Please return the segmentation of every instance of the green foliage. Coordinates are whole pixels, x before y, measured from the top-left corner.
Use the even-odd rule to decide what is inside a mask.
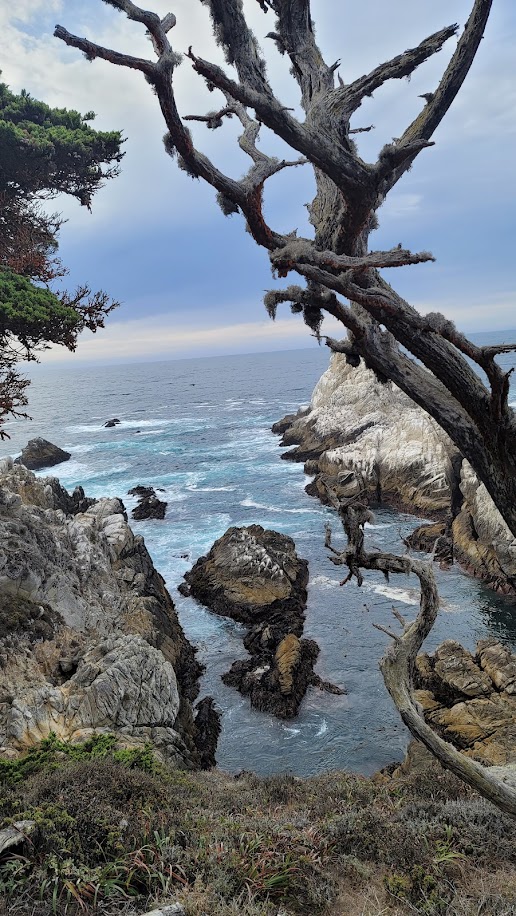
[[[57,236],[62,221],[58,214],[46,215],[38,202],[64,192],[90,208],[93,196],[105,180],[115,176],[122,157],[120,132],[98,132],[88,124],[95,117],[92,111],[83,116],[76,111],[53,108],[33,98],[25,90],[16,96],[4,83],[0,83],[0,438],[7,436],[2,426],[6,416],[27,416],[19,410],[27,404],[26,389],[29,383],[19,375],[16,367],[20,360],[36,360],[38,351],[52,344],[61,344],[72,350],[76,348],[78,334],[85,328],[94,331],[103,326],[105,316],[117,305],[103,291],[92,294],[88,285],[80,286],[74,294],[54,292],[48,284],[67,273],[56,256]]]
[[[117,166],[123,155],[121,151],[122,138],[120,132],[97,132],[88,124],[94,114],[90,111],[84,116],[73,110],[52,108],[23,91],[18,95],[12,93],[6,84],[0,83],[0,194],[23,195],[68,193],[89,207],[94,193],[101,187],[103,180],[117,175]]]
[[[27,278],[19,275],[8,269],[0,270],[0,345],[5,345],[8,335],[15,336],[26,348],[33,347],[42,342],[63,344],[69,347],[74,345],[77,328],[80,323],[80,316],[77,311],[66,305],[62,304],[56,295],[47,288],[36,286]]]
[[[19,760],[1,763],[0,828],[13,821],[32,820],[36,825],[25,845],[0,855],[0,916],[76,916],[80,913],[135,916],[161,903],[179,899],[190,916],[275,916],[280,911],[290,916],[370,913],[417,914],[421,916],[469,916],[482,912],[498,915],[513,912],[516,901],[516,863],[512,820],[479,801],[455,778],[435,768],[411,779],[383,784],[341,772],[302,780],[285,775],[263,778],[247,773],[235,777],[215,771],[203,773],[170,770],[157,762],[149,748],[118,751],[113,735],[98,735],[81,745],[71,745],[51,736]],[[484,842],[480,849],[480,825]]]
[[[0,785],[7,787],[23,782],[29,776],[41,773],[54,771],[68,762],[80,762],[109,758],[127,768],[136,768],[150,772],[160,772],[161,768],[153,753],[151,745],[146,745],[142,748],[116,749],[116,737],[109,734],[98,734],[81,743],[72,743],[60,740],[53,732],[48,737],[21,757],[14,760],[0,759]]]

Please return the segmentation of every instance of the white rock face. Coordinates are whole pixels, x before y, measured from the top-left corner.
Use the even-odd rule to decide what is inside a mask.
[[[63,500],[59,484],[50,478],[38,479],[24,467],[6,459],[0,462],[0,753],[15,755],[54,732],[61,738],[81,740],[96,732],[115,733],[123,745],[138,745],[150,740],[156,744],[164,756],[181,765],[195,766],[192,715],[188,700],[195,698],[199,669],[178,622],[172,602],[141,538],[135,536],[127,524],[122,503],[115,499],[103,499],[79,514],[69,515],[55,505]],[[181,694],[186,706],[178,725]],[[177,670],[184,684],[178,688]]]
[[[342,354],[333,354],[328,368],[315,387],[308,412],[278,425],[284,433],[283,445],[298,444],[291,456],[308,461],[307,472],[318,475],[308,491],[327,502],[364,491],[370,498],[426,516],[443,518],[450,513],[453,486],[462,493],[462,508],[452,527],[458,556],[473,571],[502,591],[516,590],[516,542],[485,489],[478,481],[467,462],[462,462],[460,481],[456,477],[461,458],[451,440],[429,416],[392,383],[380,384],[372,372],[361,365],[357,368],[350,367]]]
[[[315,387],[308,414],[295,422],[287,435],[289,441],[300,441],[301,450],[314,440],[320,444],[322,453],[318,459],[318,470],[329,477],[352,471],[362,486],[372,494],[376,492],[388,501],[411,509],[416,513],[438,513],[446,510],[450,501],[449,462],[456,449],[437,424],[392,383],[380,384],[372,372],[361,365],[357,368],[350,367],[342,354],[333,354],[329,367]],[[328,441],[331,447],[323,448]]]

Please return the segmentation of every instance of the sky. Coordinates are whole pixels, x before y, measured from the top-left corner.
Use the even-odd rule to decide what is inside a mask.
[[[91,214],[73,199],[61,198],[48,205],[67,216],[60,237],[60,256],[69,270],[68,287],[87,281],[93,289],[103,289],[123,304],[96,335],[84,332],[75,355],[56,347],[44,354],[43,362],[124,362],[316,346],[301,319],[284,306],[275,324],[267,318],[262,301],[264,290],[297,280],[273,281],[266,252],[251,240],[240,216],[224,217],[216,204],[214,190],[180,171],[164,150],[162,137],[165,130],[157,100],[140,74],[97,60],[92,63],[53,37],[55,23],[114,49],[141,56],[153,56],[141,27],[99,0],[18,0],[0,7],[0,56],[3,80],[15,91],[25,90],[51,105],[96,112],[95,128],[122,130],[125,140],[121,174],[98,193]],[[437,262],[392,270],[387,275],[390,283],[421,311],[441,311],[465,331],[508,329],[516,327],[516,282],[514,271],[516,188],[516,5],[513,0],[494,0],[490,21],[467,81],[434,138],[436,146],[422,152],[411,171],[401,180],[379,212],[380,226],[371,238],[373,248],[405,247],[432,251]],[[473,0],[363,0],[361,4],[330,0],[313,0],[312,11],[319,43],[327,62],[342,61],[338,71],[346,84],[451,22],[465,23]],[[352,126],[376,125],[374,131],[358,136],[360,154],[373,162],[382,146],[401,134],[423,105],[418,94],[434,90],[457,41],[452,38],[441,52],[417,70],[410,80],[390,81],[357,111]],[[314,193],[310,166],[287,170],[267,183],[266,216],[278,231],[310,234],[304,206]],[[146,7],[163,15],[170,10],[177,15],[177,27],[169,34],[176,51],[185,52],[191,44],[195,54],[224,63],[211,37],[208,14],[200,0],[147,0]],[[288,64],[264,35],[273,28],[272,14],[263,15],[256,0],[243,0],[248,18],[267,57],[269,78],[285,105],[298,106],[296,86],[288,72]],[[216,132],[194,123],[192,130],[197,146],[237,179],[249,164],[236,145],[237,125],[234,118]],[[180,114],[204,114],[218,105],[186,59],[176,72],[176,92]],[[262,131],[262,149],[284,156],[286,148],[266,130]],[[326,321],[322,330],[335,335],[336,325]]]

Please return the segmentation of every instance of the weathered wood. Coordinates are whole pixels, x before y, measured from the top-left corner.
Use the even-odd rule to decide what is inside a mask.
[[[386,553],[367,553],[364,549],[364,523],[370,519],[370,512],[364,507],[357,503],[339,507],[339,513],[347,538],[347,546],[341,553],[332,546],[331,529],[327,526],[325,543],[332,551],[332,562],[348,566],[349,578],[355,576],[359,585],[363,583],[361,569],[381,571],[385,574],[415,574],[419,581],[421,595],[419,613],[414,621],[404,625],[400,634],[394,633],[384,626],[375,624],[376,628],[390,637],[392,641],[380,665],[385,684],[402,719],[414,737],[423,743],[444,766],[502,810],[516,818],[516,790],[511,769],[505,775],[502,768],[488,768],[467,757],[435,733],[426,722],[419,705],[413,695],[413,676],[417,655],[434,624],[439,610],[439,597],[432,565],[406,556],[401,557]],[[395,613],[395,617],[400,621],[400,615]]]

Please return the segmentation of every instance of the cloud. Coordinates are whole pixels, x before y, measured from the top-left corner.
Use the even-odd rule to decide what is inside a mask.
[[[413,214],[421,209],[423,198],[422,194],[415,193],[411,193],[395,190],[387,199],[382,208],[382,220],[386,217],[397,218],[404,217],[408,214]]]
[[[466,332],[512,330],[516,336],[516,297],[514,293],[509,291],[487,295],[468,296],[466,301],[458,301],[458,298],[444,300],[440,298],[433,303],[429,301],[415,301],[415,305],[422,314],[430,312],[441,311],[450,319],[455,322],[460,329]],[[488,315],[490,320],[485,320]]]
[[[74,354],[61,347],[53,347],[44,353],[41,362],[46,363],[92,362],[105,363],[132,361],[136,359],[146,361],[215,354],[230,354],[300,348],[316,345],[310,331],[299,317],[280,318],[273,322],[269,319],[218,326],[201,326],[197,323],[181,324],[177,318],[162,315],[125,321],[109,321],[107,327],[94,335],[86,331],[81,338],[77,350]],[[332,317],[324,320],[323,334],[343,336],[343,328]]]

